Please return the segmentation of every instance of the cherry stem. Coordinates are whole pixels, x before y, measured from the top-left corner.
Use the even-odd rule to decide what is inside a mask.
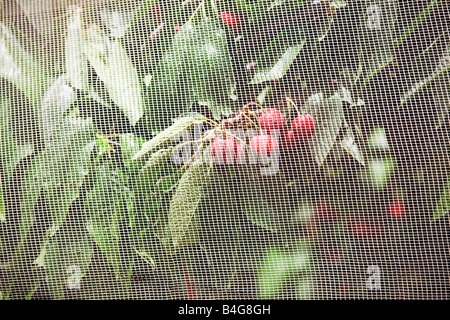
[[[288,105],[292,105],[295,109],[297,112],[297,114],[299,117],[300,113],[296,105],[292,99],[288,97],[286,97],[286,102],[287,100]]]

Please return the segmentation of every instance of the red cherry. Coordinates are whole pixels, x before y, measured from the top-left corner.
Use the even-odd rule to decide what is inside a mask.
[[[314,118],[310,115],[303,115],[299,117],[298,117],[292,121],[292,129],[297,137],[302,140],[309,139],[312,137],[315,131],[315,122]]]
[[[397,217],[398,218],[404,215],[405,213],[405,206],[403,202],[399,201],[395,201],[391,203],[390,204],[387,210],[389,215],[393,217]]]
[[[339,284],[337,290],[339,294],[343,294],[344,295],[349,293],[352,287],[350,283],[344,282]]]
[[[158,5],[156,4],[152,6],[151,9],[152,14],[154,15],[157,20],[161,20],[161,13]]]
[[[250,147],[259,153],[261,153],[265,154],[269,156],[274,153],[276,149],[278,146],[276,138],[270,135],[258,135],[254,137],[253,137],[250,143]]]
[[[180,26],[179,25],[175,25],[174,29],[176,30],[174,31],[179,31],[180,30]]]
[[[236,164],[240,164],[242,160],[242,144],[240,143],[237,144],[236,160]]]
[[[314,214],[315,212],[315,217],[321,222],[325,222],[333,219],[337,217],[337,213],[333,206],[326,201],[321,201],[316,204]]]
[[[268,108],[270,109],[266,109],[264,113],[259,117],[259,122],[262,129],[270,131],[271,130],[280,130],[280,131],[284,130],[285,126],[285,121],[284,117],[280,111],[276,109],[272,108]]]
[[[368,226],[365,222],[361,221],[357,222],[354,222],[351,226],[351,230],[354,235],[361,236],[365,236],[368,231]]]
[[[239,15],[238,14],[226,11],[225,11],[221,13],[221,17],[223,21],[229,28],[233,30],[237,30],[241,28],[242,22],[242,21]]]
[[[284,136],[284,144],[287,149],[292,149],[296,147],[297,145],[297,140],[294,134],[294,132],[293,130],[289,130]]]
[[[355,221],[350,227],[351,233],[355,236],[369,238],[375,237],[380,233],[380,229],[375,225],[373,223],[369,223],[364,221]]]
[[[238,145],[233,137],[228,137],[225,139],[219,138],[215,138],[212,144],[212,149],[213,159],[215,163],[220,164],[231,164],[235,163],[238,153]]]

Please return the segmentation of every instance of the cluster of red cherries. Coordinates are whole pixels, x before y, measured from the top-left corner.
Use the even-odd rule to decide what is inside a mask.
[[[316,124],[314,118],[310,115],[302,115],[294,119],[291,124],[291,127],[288,131],[284,116],[278,109],[272,108],[264,109],[264,113],[259,117],[258,121],[261,129],[268,132],[279,132],[282,138],[281,141],[283,148],[288,149],[296,148],[301,142],[310,139],[314,134]],[[212,146],[212,155],[217,159],[224,160],[224,162],[230,163],[230,161],[227,162],[227,157],[233,157],[233,163],[240,158],[242,148],[241,144],[237,143],[234,137],[228,136],[225,138],[215,137]],[[249,144],[250,148],[269,157],[274,154],[279,146],[276,138],[270,134],[261,134],[253,137]]]

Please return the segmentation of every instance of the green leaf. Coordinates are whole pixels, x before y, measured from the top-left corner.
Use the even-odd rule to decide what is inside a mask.
[[[293,221],[298,221],[304,223],[310,221],[314,214],[314,208],[310,202],[305,199],[301,200],[298,205],[293,212]]]
[[[44,181],[46,181],[48,173],[45,167],[45,156],[43,152],[40,152],[28,166],[24,174],[24,178],[21,185],[21,193],[20,206],[21,210],[20,225],[22,239],[25,239],[28,233],[35,221],[35,208],[38,202],[41,192],[44,187]]]
[[[33,146],[30,144],[24,144],[17,140],[13,134],[10,126],[14,124],[11,117],[11,112],[13,112],[9,101],[3,98],[0,102],[0,152],[0,158],[5,178],[4,184],[7,185],[16,167],[20,162],[22,160],[33,153]]]
[[[58,229],[60,224],[65,220],[67,211],[74,200],[78,198],[85,178],[91,170],[91,154],[94,149],[96,136],[97,131],[93,125],[91,119],[83,120],[68,117],[55,134],[58,138],[44,152],[46,161],[44,170],[50,171],[46,178],[45,187],[48,204],[53,220],[53,224],[49,233],[51,235]],[[69,130],[68,126],[73,126]]]
[[[330,8],[336,9],[340,9],[346,7],[347,4],[346,1],[339,0],[335,0],[330,3]]]
[[[132,162],[132,158],[142,147],[145,142],[146,141],[142,138],[133,134],[134,133],[128,133],[126,134],[122,134],[120,137],[120,143],[122,154],[122,158],[126,167],[130,167],[133,165]]]
[[[149,226],[154,225],[159,219],[159,213],[161,196],[156,190],[155,186],[161,173],[166,167],[166,162],[168,161],[173,149],[171,148],[160,150],[152,154],[152,155],[141,170],[136,178],[134,187],[135,193],[133,208],[133,214],[136,219],[145,220]]]
[[[1,172],[0,173],[0,222],[2,222],[6,221],[5,208],[5,206],[3,194],[3,184]]]
[[[306,278],[302,278],[298,283],[297,289],[296,292],[296,299],[301,300],[310,300],[311,296],[314,291],[314,287],[313,283],[310,279]]]
[[[132,214],[130,224],[130,231],[129,235],[130,239],[130,244],[136,254],[153,267],[159,263],[157,259],[161,252],[161,246],[160,242],[154,232],[151,224],[145,217],[145,215],[140,213],[138,208],[135,213]]]
[[[174,173],[163,177],[158,180],[155,185],[155,190],[158,192],[162,192],[166,193],[171,191],[177,186],[179,178],[182,176],[183,172],[184,171],[180,170]]]
[[[360,78],[362,88],[377,74],[392,61],[395,51],[393,40],[395,35],[395,25],[397,18],[397,1],[370,0],[364,2],[360,16],[360,27],[359,31],[360,51],[360,56],[362,67]]]
[[[10,126],[13,122],[11,120],[10,113],[13,112],[9,100],[1,98],[0,103],[0,166],[2,169],[0,172],[0,221],[4,221],[6,220],[4,188],[7,186],[16,167],[22,160],[33,153],[33,146],[30,144],[24,144],[18,141],[12,131]]]
[[[279,34],[264,51],[258,59],[255,70],[255,75],[249,84],[258,84],[263,82],[276,80],[282,78],[285,74],[306,43],[306,37],[302,30],[297,26]]]
[[[409,101],[414,96],[422,91],[431,84],[438,80],[442,79],[444,82],[448,78],[450,67],[450,50],[448,50],[447,54],[441,59],[438,65],[431,75],[422,81],[417,83],[411,88],[402,96],[401,101],[399,108]],[[440,122],[442,122],[442,116]]]
[[[187,112],[193,102],[197,100],[199,104],[209,106],[215,118],[220,119],[222,109],[234,101],[235,82],[231,60],[228,50],[225,30],[216,25],[212,20],[207,19],[196,25],[190,22],[186,23],[175,36],[171,46],[161,59],[147,86],[149,105],[147,111],[149,116],[148,120],[150,127],[160,129],[164,127],[170,118],[174,118],[183,112]],[[211,87],[211,83],[216,84]]]
[[[267,85],[259,94],[256,100],[260,105],[264,105],[264,102],[267,96],[271,96],[269,95],[273,93],[273,91],[274,91],[272,86],[271,85]]]
[[[76,5],[68,19],[67,34],[65,41],[65,61],[66,73],[72,87],[81,90],[88,90],[88,61],[84,51],[83,27],[82,20],[82,8]]]
[[[283,175],[279,173],[273,176],[262,177],[259,171],[250,170],[241,177],[241,188],[240,192],[242,196],[243,211],[250,220],[255,224],[273,232],[278,232],[282,228],[283,224],[290,215],[291,211],[289,200],[286,196],[287,192],[286,185]]]
[[[129,26],[128,24],[128,29],[130,29],[138,23],[142,18],[146,16],[153,6],[157,0],[145,0],[140,2],[139,6],[134,10],[133,15],[130,19]]]
[[[0,22],[0,53],[0,76],[6,79],[18,87],[18,89],[24,93],[26,97],[30,100],[37,112],[41,96],[47,86],[48,80],[43,70],[45,70],[39,62],[35,60],[33,56],[26,51],[8,28],[7,26]]]
[[[169,195],[162,195],[155,190],[155,184],[161,174],[165,174],[169,167],[166,163],[172,153],[172,147],[154,152],[139,173],[137,177],[133,188],[135,193],[133,205],[130,218],[130,240],[135,251],[139,256],[152,265],[155,263],[156,257],[162,250],[160,242],[154,232],[155,225],[159,223],[161,219],[161,213],[165,210],[164,206],[166,199]]]
[[[130,266],[130,261],[126,261],[121,254],[121,249],[120,222],[127,216],[126,207],[127,188],[125,184],[124,174],[107,161],[96,170],[96,177],[92,189],[87,193],[85,203],[86,228],[108,261],[113,267],[117,278],[122,278]]]
[[[449,178],[445,186],[444,190],[441,194],[441,196],[437,205],[434,211],[433,220],[435,220],[447,215],[450,211],[450,178]]]
[[[198,103],[209,107],[212,112],[215,119],[221,119],[222,110],[235,100],[234,92],[236,87],[231,57],[228,51],[226,32],[211,21],[206,20],[200,25],[195,27],[195,33],[191,43],[191,51],[190,62],[191,66],[190,77],[190,83],[192,84],[194,95]],[[212,82],[216,85],[211,86]]]
[[[381,127],[376,127],[370,135],[369,138],[369,143],[371,147],[378,148],[387,150],[390,148],[389,147],[385,132],[385,129]]]
[[[394,42],[395,48],[399,47],[410,35],[412,33],[413,33],[416,28],[421,25],[421,24],[439,5],[442,1],[440,0],[434,0],[430,2],[430,3],[419,15],[413,22],[410,26],[407,27],[401,36],[397,38]]]
[[[53,236],[66,217],[67,212],[71,204],[78,197],[85,178],[91,170],[91,154],[95,146],[96,135],[97,131],[93,125],[91,119],[86,120],[72,117],[66,117],[54,132],[45,149],[35,157],[27,169],[22,183],[21,200],[22,215],[21,220],[21,230],[23,238],[27,234],[34,221],[35,207],[41,190],[45,190],[49,209],[52,216],[52,225],[47,234]]]
[[[315,132],[312,138],[308,141],[308,145],[318,166],[321,166],[335,143],[339,132],[343,123],[344,117],[342,103],[340,94],[336,93],[329,98],[324,98],[323,92],[311,96],[306,102],[302,109],[306,114],[310,114],[316,121]]]
[[[111,40],[101,34],[97,28],[93,27],[89,27],[86,32],[85,54],[98,75],[105,85],[111,98],[125,114],[133,126],[144,115],[144,101],[142,96],[140,79],[134,66],[126,51],[123,47],[120,39]]]
[[[342,140],[340,141],[340,145],[352,156],[362,165],[365,166],[365,163],[364,158],[362,154],[359,149],[359,147],[356,142],[355,140],[355,136],[352,129],[349,127],[346,134]]]
[[[236,272],[236,255],[242,240],[241,227],[241,207],[236,203],[230,205],[236,198],[232,196],[235,192],[236,181],[228,175],[217,172],[212,173],[211,181],[205,190],[205,195],[202,200],[198,209],[198,216],[199,234],[198,243],[205,253],[207,258],[208,266],[211,271],[211,280],[214,285],[220,289],[224,290],[228,289]]]
[[[82,280],[85,276],[90,265],[93,254],[93,243],[88,234],[81,229],[59,232],[57,237],[52,239],[46,243],[40,258],[40,263],[44,265],[46,276],[46,281],[52,297],[56,300],[64,299],[64,290],[82,289]]]
[[[168,224],[174,246],[177,247],[180,243],[188,229],[195,214],[200,201],[204,193],[204,186],[208,183],[211,170],[210,164],[204,162],[201,158],[194,160],[180,179],[178,186],[170,203],[168,218]]]
[[[176,143],[178,137],[183,134],[186,134],[186,130],[192,127],[196,122],[204,120],[199,118],[191,117],[184,117],[175,121],[175,123],[160,133],[148,142],[144,143],[141,150],[135,154],[131,160],[143,160],[149,155],[159,149],[165,148]]]
[[[258,272],[258,276],[259,294],[262,299],[267,299],[272,298],[283,289],[284,282],[289,275],[293,273],[297,273],[306,271],[310,264],[311,260],[310,254],[307,246],[302,246],[296,251],[288,251],[275,248],[269,251],[265,259],[262,263]]]
[[[161,171],[164,165],[168,160],[173,151],[173,147],[165,149],[159,150],[157,152],[153,153],[139,173],[138,177],[142,178],[135,179],[139,182],[146,180],[150,180],[153,187],[157,180],[157,177]]]
[[[46,144],[53,138],[54,132],[61,124],[73,104],[78,97],[72,87],[67,84],[67,75],[62,75],[52,82],[43,96],[41,104],[41,110],[39,119],[42,137]]]
[[[126,33],[129,29],[131,25],[131,21],[130,21],[133,17],[133,12],[129,10],[135,6],[132,5],[128,6],[117,7],[112,9],[102,8],[99,13],[103,24],[107,26],[110,31],[110,36],[117,38],[122,38]]]
[[[368,172],[367,173],[369,178],[375,186],[379,189],[383,189],[388,181],[390,175],[394,170],[396,165],[395,160],[388,158],[386,159],[374,159],[368,162],[367,167]]]
[[[435,102],[435,106],[437,107],[438,119],[436,127],[439,128],[444,124],[448,116],[450,109],[450,77],[441,77],[435,80],[433,86],[432,92],[433,98]],[[449,48],[447,57],[450,57],[450,46]]]

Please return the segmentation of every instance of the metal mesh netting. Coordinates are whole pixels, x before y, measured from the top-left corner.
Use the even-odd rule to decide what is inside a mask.
[[[184,0],[160,1],[138,0],[0,0],[0,299],[445,299],[449,297],[450,124],[448,111],[450,106],[450,1],[402,1]]]

